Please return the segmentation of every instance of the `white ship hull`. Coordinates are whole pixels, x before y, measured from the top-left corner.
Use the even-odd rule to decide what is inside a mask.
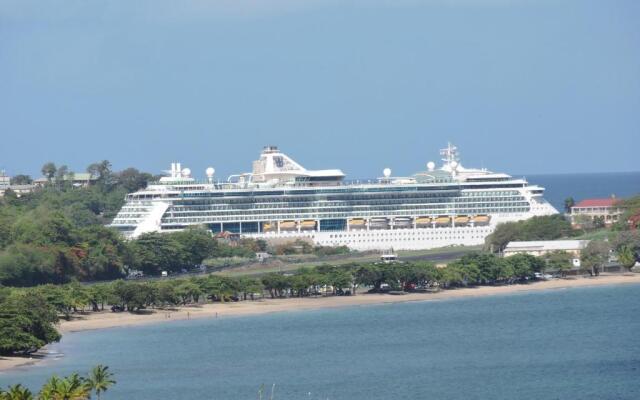
[[[253,234],[243,234],[243,236],[258,239],[281,241],[292,241],[298,239],[309,240],[318,246],[346,246],[353,250],[363,251],[372,250],[381,250],[391,248],[395,250],[420,250],[456,246],[474,246],[483,245],[487,236],[491,234],[499,223],[516,221],[526,219],[532,216],[530,213],[498,216],[494,216],[491,224],[480,226],[460,226],[413,228],[375,230],[357,229],[344,231],[326,232],[313,231],[309,232],[300,231],[290,232],[273,232]],[[547,215],[545,212],[539,215]]]
[[[245,236],[268,241],[272,239],[281,240],[288,240],[304,239],[311,240],[316,246],[346,246],[353,250],[363,251],[372,250],[380,250],[390,248],[397,250],[418,250],[444,247],[456,245],[467,246],[483,245],[486,237],[492,232],[495,227],[489,226],[483,227],[463,227],[430,229],[418,228],[391,230],[377,230],[367,231],[361,230],[329,232],[292,232],[249,234]]]

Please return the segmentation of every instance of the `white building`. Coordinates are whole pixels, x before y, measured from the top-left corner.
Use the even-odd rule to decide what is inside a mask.
[[[10,176],[6,175],[4,171],[0,170],[0,193],[2,193],[9,188],[10,184]]]
[[[535,256],[543,256],[549,253],[558,252],[565,252],[572,255],[572,263],[574,267],[580,267],[580,255],[582,250],[586,247],[590,240],[554,240],[552,241],[515,241],[509,242],[503,252],[504,257],[512,256],[516,254],[527,254]]]

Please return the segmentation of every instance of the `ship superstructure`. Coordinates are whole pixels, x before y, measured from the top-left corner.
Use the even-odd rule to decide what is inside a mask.
[[[347,182],[341,169],[308,170],[273,146],[266,146],[250,172],[231,176],[224,182],[215,181],[213,168],[206,169],[207,179],[200,182],[192,178],[190,170],[175,162],[166,176],[142,190],[127,195],[125,204],[111,225],[133,239],[146,232],[171,232],[195,225],[205,226],[213,232],[230,232],[252,237],[268,239],[307,238],[320,245],[345,245],[360,250],[393,248],[398,249],[422,249],[454,245],[481,245],[498,223],[526,219],[536,215],[550,215],[558,212],[543,198],[544,188],[529,184],[525,179],[481,169],[464,168],[460,162],[457,147],[450,145],[441,151],[443,165],[437,169],[434,162],[427,163],[427,169],[408,177],[393,177],[386,167],[381,178],[370,181]]]

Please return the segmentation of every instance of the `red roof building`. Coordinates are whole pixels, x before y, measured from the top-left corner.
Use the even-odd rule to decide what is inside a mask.
[[[574,227],[579,228],[605,226],[609,226],[617,221],[622,212],[621,208],[617,206],[619,200],[612,196],[611,198],[587,199],[581,201],[571,208],[571,220]]]
[[[606,198],[604,199],[586,199],[581,201],[576,204],[573,208],[592,208],[613,207],[619,200],[615,198]]]

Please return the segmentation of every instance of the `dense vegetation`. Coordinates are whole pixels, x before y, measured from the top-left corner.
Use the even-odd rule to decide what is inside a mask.
[[[540,216],[517,222],[510,222],[499,224],[496,228],[493,233],[488,236],[485,241],[487,249],[497,252],[502,251],[510,241],[549,240],[553,240],[574,235],[570,222],[563,217],[565,216],[559,215]]]
[[[623,213],[621,217],[618,221],[613,227],[616,230],[627,230],[640,229],[640,195],[621,200],[618,206],[622,209]]]
[[[0,400],[86,400],[91,398],[92,393],[95,393],[99,400],[101,395],[116,383],[113,377],[107,366],[96,365],[85,378],[76,373],[74,373],[64,378],[60,378],[54,375],[43,385],[39,392],[35,395],[27,388],[19,384],[10,386],[5,390],[0,389]]]
[[[158,275],[161,271],[178,272],[199,265],[206,259],[237,258],[243,260],[254,259],[256,251],[266,251],[267,247],[265,241],[244,239],[232,244],[214,240],[206,230],[196,228],[170,234],[147,233],[135,241],[125,242],[116,230],[105,227],[121,208],[126,193],[145,187],[152,176],[132,168],[114,173],[108,160],[90,165],[87,169],[95,178],[92,184],[85,187],[75,187],[69,177],[73,175],[66,166],[57,167],[49,162],[42,167],[43,174],[48,180],[47,184],[31,193],[18,197],[9,191],[0,200],[0,284],[7,286],[28,286],[50,283],[60,284],[72,281],[96,281],[122,278],[131,270],[143,271],[147,275]],[[273,254],[314,253],[320,255],[348,253],[347,247],[332,248],[314,247],[305,241],[285,243],[269,249]],[[15,180],[23,183],[32,181],[29,176],[16,176]]]
[[[127,252],[125,244],[116,232],[104,227],[121,207],[126,193],[144,187],[151,176],[132,168],[116,173],[112,172],[108,160],[88,166],[87,170],[95,176],[95,183],[87,187],[75,187],[70,180],[63,178],[71,174],[65,166],[57,168],[51,163],[44,164],[43,173],[49,181],[45,186],[20,197],[8,191],[0,201],[0,284],[23,286],[45,283],[64,283],[72,279],[85,280],[110,279],[122,276]],[[30,177],[21,177],[20,181],[28,181]]]

